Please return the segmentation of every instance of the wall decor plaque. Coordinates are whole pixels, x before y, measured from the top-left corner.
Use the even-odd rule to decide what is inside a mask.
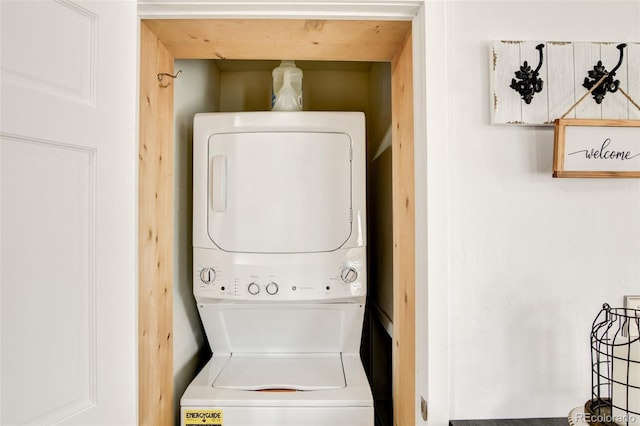
[[[553,172],[553,177],[565,178],[569,177],[588,178],[640,178],[640,120],[588,119],[555,119],[555,126]]]

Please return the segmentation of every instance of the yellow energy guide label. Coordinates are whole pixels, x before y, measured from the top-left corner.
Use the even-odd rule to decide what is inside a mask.
[[[223,411],[218,409],[188,409],[184,411],[184,418],[183,424],[186,426],[197,426],[208,425],[223,426]]]

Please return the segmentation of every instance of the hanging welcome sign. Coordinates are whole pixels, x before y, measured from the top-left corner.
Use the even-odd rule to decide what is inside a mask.
[[[557,119],[555,124],[554,158],[553,177],[640,177],[640,120],[605,120],[573,119]]]
[[[590,94],[602,86],[608,91],[621,93],[636,107],[640,110],[640,106],[618,85],[618,80],[612,83],[613,73],[604,73],[600,78],[560,119],[555,120],[555,127],[553,173],[553,177],[581,177],[640,178],[640,120],[575,119],[564,119],[572,110]]]

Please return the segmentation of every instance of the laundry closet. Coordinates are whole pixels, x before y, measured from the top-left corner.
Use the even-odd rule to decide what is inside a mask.
[[[391,371],[387,360],[383,376],[392,387],[393,418],[396,424],[413,424],[420,404],[416,395],[416,361],[414,131],[413,45],[410,21],[388,20],[152,19],[143,19],[140,26],[139,199],[138,333],[139,377],[139,417],[142,424],[166,424],[173,418],[180,390],[173,383],[188,382],[197,368],[193,347],[203,346],[198,316],[185,314],[194,301],[188,290],[186,267],[190,262],[189,231],[179,231],[182,226],[190,227],[190,204],[183,198],[190,195],[188,185],[189,173],[180,172],[191,163],[190,153],[181,152],[178,145],[185,144],[190,150],[189,129],[194,113],[229,108],[236,111],[249,110],[254,95],[260,99],[254,109],[268,111],[270,102],[270,71],[282,59],[292,59],[304,66],[306,61],[314,62],[304,79],[304,109],[357,110],[366,112],[368,125],[367,158],[367,186],[372,187],[372,179],[382,179],[393,194],[377,201],[383,205],[390,197],[393,226],[383,234],[394,254],[369,253],[370,265],[386,263],[385,272],[369,271],[374,276],[392,276],[393,289],[385,286],[393,301],[369,285],[370,302],[379,293],[382,325],[368,313],[364,339],[392,350]],[[185,66],[192,59],[194,64],[201,60],[209,70],[199,78]],[[368,190],[369,229],[378,229],[372,195]],[[174,99],[177,84],[192,85],[192,95]],[[186,121],[176,119],[181,101],[191,106]],[[373,81],[391,86],[390,103],[388,92],[368,88]],[[387,155],[392,165],[379,173],[371,173]],[[368,354],[389,354],[384,350],[367,349],[363,360],[369,366]],[[226,70],[221,62],[238,67],[243,59],[240,69]],[[383,331],[392,329],[385,316],[393,320],[393,337]],[[378,68],[377,62],[385,63],[387,78]],[[347,79],[347,74],[362,74],[360,79]],[[394,152],[378,148],[389,145],[389,138]],[[369,246],[373,248],[375,237],[369,233]],[[175,80],[171,78],[181,69],[176,64],[185,65]],[[323,82],[314,85],[315,72]],[[369,334],[380,337],[379,341],[367,338]],[[393,138],[384,137],[390,127]],[[264,75],[260,84],[256,72]],[[267,64],[254,58],[270,59]],[[372,384],[377,397],[375,377]],[[374,104],[387,106],[385,111]],[[234,80],[238,86],[231,92]],[[379,153],[379,160],[371,161]]]
[[[374,395],[377,425],[392,425],[392,342],[393,294],[391,152],[391,66],[390,62],[334,61],[296,61],[296,66],[303,70],[303,110],[308,111],[362,111],[366,117],[366,183],[367,201],[368,293],[361,349],[361,355]],[[272,85],[272,70],[281,63],[276,60],[217,60],[183,59],[174,62],[174,75],[179,71],[175,80],[170,77],[174,92],[174,124],[175,134],[174,157],[175,218],[174,227],[174,296],[173,300],[174,330],[174,388],[175,412],[179,413],[179,399],[186,387],[210,356],[192,293],[192,194],[193,118],[196,113],[217,112],[269,111],[271,107]]]

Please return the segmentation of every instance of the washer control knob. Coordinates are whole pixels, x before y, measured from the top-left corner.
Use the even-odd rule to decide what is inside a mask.
[[[208,284],[212,283],[215,279],[216,277],[216,273],[214,269],[210,267],[205,267],[201,269],[200,274],[200,279],[203,283]]]
[[[270,282],[266,287],[266,292],[270,295],[274,295],[278,292],[279,288],[278,284],[274,282]]]
[[[253,282],[248,285],[248,292],[252,295],[256,295],[260,292],[260,288],[259,285],[254,282]]]
[[[352,267],[346,267],[342,269],[341,274],[340,276],[343,282],[348,284],[352,283],[357,279],[358,275],[356,269]]]

